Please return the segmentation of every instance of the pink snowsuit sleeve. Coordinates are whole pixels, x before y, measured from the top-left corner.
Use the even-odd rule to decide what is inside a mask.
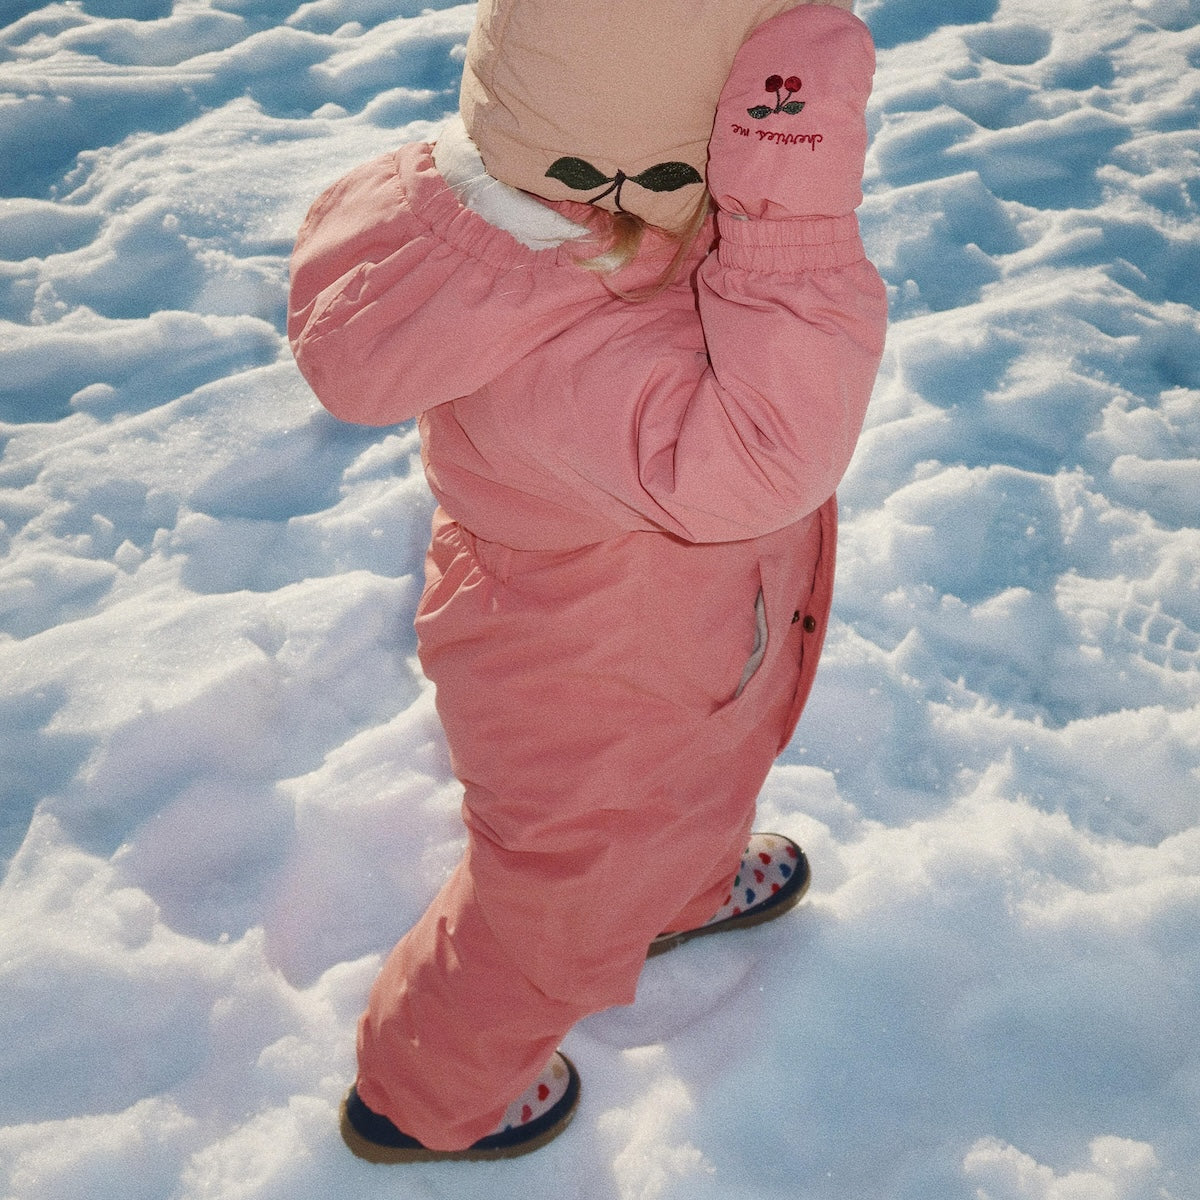
[[[583,487],[617,527],[662,529],[692,541],[738,540],[777,530],[816,510],[837,488],[859,436],[882,350],[887,305],[881,281],[862,251],[855,215],[865,138],[862,114],[875,62],[865,25],[835,7],[801,6],[759,27],[739,56],[719,108],[710,175],[737,177],[736,189],[722,183],[718,242],[695,274],[696,296],[685,283],[646,305],[628,304],[571,261],[578,248],[531,252],[465,209],[405,149],[362,167],[321,197],[305,222],[294,256],[289,332],[299,366],[326,407],[341,419],[368,424],[394,424],[456,400],[465,425],[472,394],[514,371],[529,402],[513,402],[505,418],[542,449],[543,468],[567,486]],[[720,132],[749,92],[763,97],[762,60],[799,58],[818,20],[808,107],[727,139]],[[757,137],[786,121],[778,139]],[[703,344],[693,336],[698,305]]]

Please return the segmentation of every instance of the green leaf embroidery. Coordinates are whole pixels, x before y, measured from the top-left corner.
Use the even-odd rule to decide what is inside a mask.
[[[546,172],[546,176],[558,180],[574,190],[589,190],[613,181],[597,168],[579,157],[564,156],[556,160]]]
[[[685,186],[703,182],[702,176],[688,163],[677,161],[670,161],[654,165],[635,176],[630,177],[633,182],[652,192],[665,192],[674,191]]]
[[[781,111],[790,115],[795,115],[801,113],[806,103],[802,101],[791,101],[782,104]]]
[[[756,119],[763,119],[770,115],[774,110],[770,107],[766,105],[757,105],[747,110],[750,116]]]

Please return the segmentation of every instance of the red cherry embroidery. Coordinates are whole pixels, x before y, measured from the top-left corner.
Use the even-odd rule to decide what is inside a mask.
[[[774,882],[771,886],[772,893],[776,893],[780,891],[780,885]]]
[[[754,869],[754,875],[757,882],[762,883],[765,881],[765,876],[764,872],[758,869]]]
[[[772,861],[772,856],[764,852],[760,852],[758,856],[764,865],[769,865]]]
[[[532,1109],[530,1105],[527,1104],[523,1106],[521,1114],[521,1123],[528,1123],[532,1118]]]
[[[792,74],[785,79],[780,74],[771,74],[764,82],[765,91],[775,94],[775,103],[773,107],[767,104],[755,105],[747,110],[749,115],[760,120],[776,113],[784,113],[788,115],[798,115],[804,108],[806,102],[792,99],[793,95],[801,89],[801,78]]]
[[[541,1083],[538,1088],[537,1095],[539,1101],[545,1101],[548,1097],[550,1093],[549,1087],[545,1083]]]
[[[793,845],[788,844],[787,848],[787,853],[790,857],[794,858],[798,857],[798,853],[797,848]]]

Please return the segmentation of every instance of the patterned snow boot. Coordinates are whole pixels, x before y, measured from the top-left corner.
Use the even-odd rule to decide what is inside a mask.
[[[658,935],[650,945],[646,957],[654,957],[697,937],[757,925],[783,915],[798,903],[806,892],[811,880],[809,864],[801,848],[792,840],[782,835],[766,833],[752,833],[730,894],[721,908],[708,922],[694,929]]]
[[[482,1160],[516,1157],[534,1151],[549,1142],[566,1128],[574,1114],[580,1094],[580,1080],[574,1065],[562,1053],[556,1053],[538,1078],[525,1092],[510,1104],[495,1131],[460,1151],[432,1151],[397,1128],[390,1120],[367,1107],[353,1086],[341,1106],[340,1124],[343,1140],[357,1157],[378,1164],[399,1164],[412,1162]]]

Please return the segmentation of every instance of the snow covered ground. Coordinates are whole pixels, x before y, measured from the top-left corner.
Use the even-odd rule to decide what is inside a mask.
[[[318,410],[281,338],[288,247],[306,206],[327,181],[381,148],[426,135],[452,107],[472,6],[392,0],[0,0],[0,912],[0,1192],[5,1200],[290,1200],[563,1196],[594,1200],[1195,1200],[1200,1196],[1200,8],[1199,0],[860,0],[881,47],[863,229],[891,292],[894,324],[867,431],[842,492],[844,527],[835,620],[811,707],[765,790],[760,823],[802,838],[816,867],[812,899],[784,923],[671,953],[647,966],[637,1005],[588,1019],[566,1044],[585,1076],[584,1103],[569,1134],[528,1160],[493,1166],[368,1167],[343,1150],[334,1109],[352,1074],[353,1024],[381,955],[419,912],[460,851],[457,796],[410,630],[430,509],[412,429],[354,430]]]

